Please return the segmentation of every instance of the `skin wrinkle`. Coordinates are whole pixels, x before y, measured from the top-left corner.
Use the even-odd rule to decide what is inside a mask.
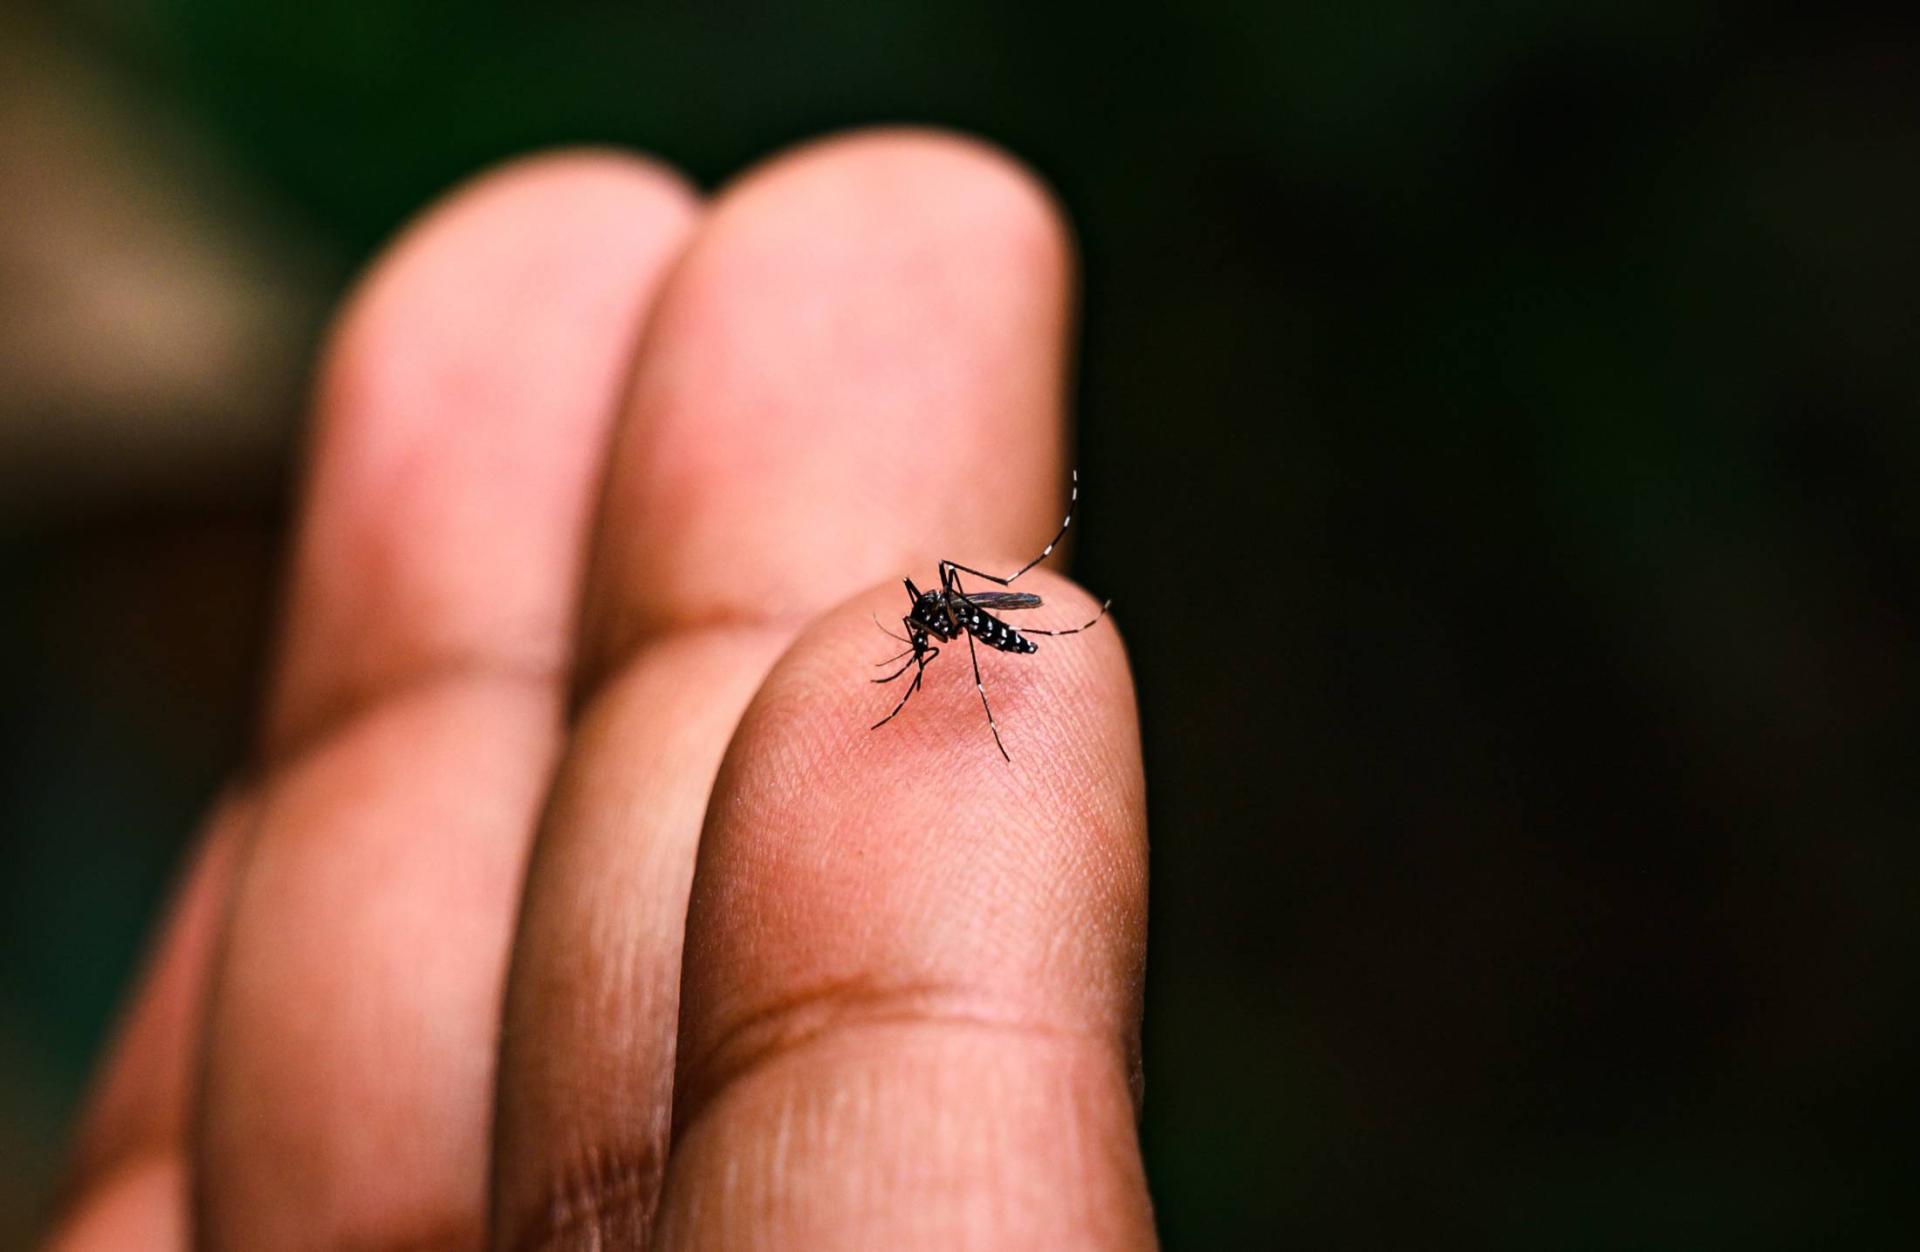
[[[565,1156],[570,1164],[559,1174],[546,1211],[536,1214],[523,1235],[511,1245],[518,1252],[540,1252],[544,1249],[622,1247],[642,1242],[652,1223],[665,1166],[664,1155],[646,1148],[637,1153],[612,1152],[589,1145],[576,1147]]]
[[[891,1234],[888,1247],[1137,1246],[1151,1229],[1131,1212],[1145,1198],[1132,1152],[1131,1119],[1112,1120],[1122,1076],[1108,1047],[1075,1037],[1065,1049],[1036,1057],[1024,1036],[1014,1043],[999,1031],[953,1033],[940,1024],[871,1022],[853,1035],[819,1036],[802,1050],[784,1053],[727,1092],[715,1121],[792,1122],[792,1137],[714,1140],[723,1128],[707,1119],[688,1127],[684,1152],[700,1158],[708,1189],[669,1188],[658,1231],[660,1247],[828,1247],[843,1220],[880,1218]],[[1074,1155],[1082,1168],[1059,1172],[1061,1119],[1084,1118]],[[1024,1166],[1042,1143],[1049,1167],[1038,1174]]]
[[[622,1137],[617,1147],[610,1144],[579,1146],[558,1155],[543,1191],[547,1198],[544,1206],[536,1206],[526,1218],[521,1234],[506,1245],[518,1249],[562,1248],[580,1246],[576,1235],[591,1234],[593,1248],[605,1241],[621,1247],[638,1240],[651,1224],[665,1167],[664,1146],[670,1137],[663,1113],[665,1099],[652,1100],[649,1124],[640,1134]],[[608,1167],[608,1161],[625,1162],[618,1167]]]
[[[875,1025],[921,1024],[984,1029],[1044,1039],[1098,1040],[1098,1033],[1048,1022],[1038,1014],[1013,1011],[1001,998],[981,994],[956,985],[926,984],[882,984],[868,977],[851,977],[801,989],[730,1024],[722,1034],[682,1067],[676,1101],[674,1138],[678,1141],[717,1095],[780,1056],[803,1050],[822,1037]]]

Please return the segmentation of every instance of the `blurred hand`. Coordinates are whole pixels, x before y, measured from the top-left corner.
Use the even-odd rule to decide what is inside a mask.
[[[1013,762],[995,752],[964,656],[936,664],[900,719],[872,732],[901,689],[868,683],[906,604],[902,575],[930,586],[937,558],[1017,569],[1058,526],[1067,483],[1062,410],[1072,279],[1067,234],[1044,192],[1001,156],[951,137],[891,131],[824,142],[771,162],[706,204],[659,166],[610,153],[548,156],[486,176],[428,214],[374,266],[343,314],[321,368],[283,636],[253,765],[218,808],[86,1113],[53,1246],[70,1249],[600,1247],[1109,1247],[1153,1241],[1135,1130],[1145,885],[1144,794],[1131,686],[1117,633],[1106,625],[1026,657],[987,653],[981,667]],[[1033,625],[1078,625],[1092,600],[1039,569],[1019,584],[1046,597]]]

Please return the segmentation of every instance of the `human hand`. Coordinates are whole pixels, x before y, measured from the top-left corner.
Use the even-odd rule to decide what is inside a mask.
[[[220,803],[83,1120],[57,1248],[217,1247],[1071,1247],[1152,1243],[1135,1123],[1146,872],[1143,786],[1131,682],[1113,629],[981,661],[1012,764],[996,753],[965,661],[935,667],[900,719],[870,733],[899,691],[866,682],[891,646],[872,626],[905,612],[902,575],[927,584],[937,558],[1016,569],[1058,525],[1066,479],[1062,408],[1072,272],[1065,231],[1044,193],[1002,157],[946,136],[891,131],[832,140],[777,159],[705,205],[659,167],[613,154],[568,154],[520,163],[460,191],[397,242],[349,301],[321,369],[285,625],[252,768]],[[1090,597],[1041,568],[1019,582],[1047,599],[1034,624],[1066,627],[1090,617]]]

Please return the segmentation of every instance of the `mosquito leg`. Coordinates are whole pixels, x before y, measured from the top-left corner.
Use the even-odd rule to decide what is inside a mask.
[[[877,729],[889,722],[901,712],[906,702],[919,687],[924,670],[923,667],[921,673],[917,673],[903,694],[902,698],[888,715],[872,725],[869,729]]]
[[[978,664],[977,653],[973,635],[969,632],[967,638],[975,681],[996,746],[1005,760],[1010,764],[1010,758],[1002,742],[985,693]]]
[[[938,648],[931,649],[931,655],[921,657],[928,652],[926,631],[912,623],[912,618],[902,618],[903,624],[908,628],[910,638],[893,635],[882,627],[882,632],[908,645],[907,650],[876,663],[877,668],[896,662],[910,653],[922,664],[938,653]],[[903,666],[900,670],[885,678],[870,680],[877,683],[889,682],[900,676],[908,666]]]
[[[1079,633],[1088,629],[1099,622],[1105,616],[1112,602],[1109,598],[1102,606],[1100,610],[1091,620],[1080,626],[1068,629],[1061,629],[1051,630],[1032,628],[1023,628],[1021,633],[1031,635],[1054,636],[1061,636]]]
[[[897,636],[880,624],[875,617],[875,625],[891,638],[908,645],[905,650],[875,664],[877,668],[891,664],[912,653],[916,655],[925,650],[925,635],[913,626],[910,618],[903,618],[903,624],[908,626],[910,637]],[[885,679],[871,680],[877,682],[886,682],[898,677],[900,672],[904,672],[904,668]]]
[[[907,666],[903,666],[900,673],[904,673],[906,669],[917,663],[919,668],[899,702],[886,717],[873,724],[869,729],[877,729],[890,721],[900,713],[908,699],[920,688],[926,665],[939,655],[940,648],[934,647],[928,649]],[[897,673],[891,677],[896,678],[901,675]],[[872,680],[878,682],[889,680]]]
[[[1077,468],[1072,473],[1069,508],[1059,530],[1038,555],[1012,574],[1003,578],[948,560],[942,560],[939,565],[944,590],[952,590],[951,577],[956,572],[962,572],[983,578],[1000,586],[1008,586],[1026,572],[1047,558],[1066,534],[1071,522],[1077,502]]]
[[[964,629],[953,603],[953,597],[957,595],[964,599],[966,594],[960,585],[956,567],[943,562],[942,575],[943,591],[947,593],[944,600],[944,606],[954,629],[958,631]]]

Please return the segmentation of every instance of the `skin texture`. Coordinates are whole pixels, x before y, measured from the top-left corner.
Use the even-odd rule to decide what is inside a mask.
[[[837,137],[776,157],[705,202],[660,165],[613,153],[567,153],[517,163],[456,192],[395,242],[346,304],[321,368],[287,612],[257,760],[218,809],[97,1084],[50,1246],[65,1248],[1133,1247],[1153,1242],[1135,1134],[1146,874],[1144,795],[1131,679],[1114,622],[1020,658],[983,651],[981,666],[1014,763],[994,752],[962,642],[951,643],[899,720],[869,732],[904,689],[865,682],[898,646],[873,629],[906,611],[903,573],[929,584],[940,556],[1012,571],[1057,527],[1064,496],[1072,251],[1060,213],[1030,174],[984,145],[934,132],[884,131]],[[1048,601],[1020,624],[1078,625],[1094,602],[1045,568],[1020,580]]]

